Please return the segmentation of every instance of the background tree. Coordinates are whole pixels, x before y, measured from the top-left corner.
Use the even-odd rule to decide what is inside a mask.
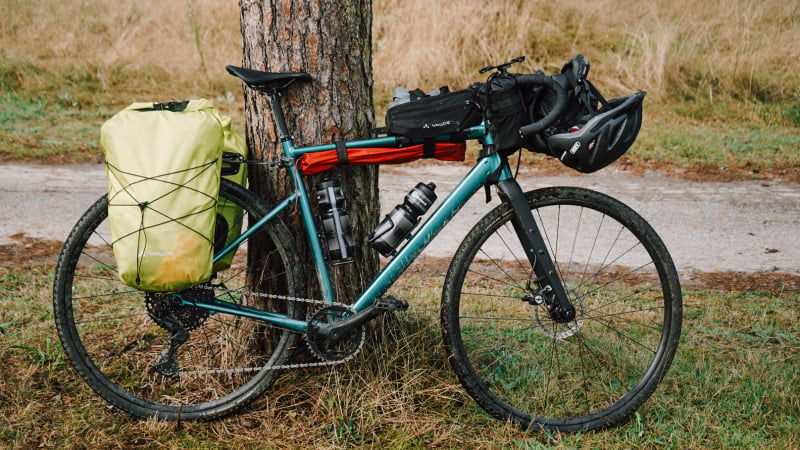
[[[283,102],[289,127],[298,146],[325,143],[368,136],[374,121],[372,85],[372,0],[240,0],[244,67],[275,72],[306,71],[314,78],[314,82],[294,85],[283,95]],[[377,255],[369,246],[367,241],[377,221],[379,210],[376,166],[360,167],[348,166],[327,172],[341,182],[353,228],[356,264],[338,265],[331,269],[338,301],[350,302],[374,276],[379,263]],[[274,161],[279,155],[279,144],[267,100],[251,90],[244,89],[247,139],[253,157]],[[251,169],[250,186],[271,204],[284,197],[289,186],[285,170]],[[296,217],[285,215],[284,220],[294,230],[300,254],[311,260],[308,246]],[[314,271],[306,274],[310,282],[309,295],[317,295]],[[307,178],[311,195],[320,176]]]

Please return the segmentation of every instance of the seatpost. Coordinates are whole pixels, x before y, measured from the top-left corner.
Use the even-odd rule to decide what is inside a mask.
[[[279,138],[281,142],[291,139],[288,130],[280,101],[280,95],[279,90],[275,89],[266,92],[270,99],[270,105],[275,122]]]

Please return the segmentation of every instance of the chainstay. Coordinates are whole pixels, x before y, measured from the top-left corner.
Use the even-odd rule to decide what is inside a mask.
[[[332,366],[346,363],[360,353],[365,341],[363,330],[359,346],[356,350],[346,357],[340,360],[332,361],[321,361],[306,363],[297,363],[228,369],[213,369],[193,371],[181,371],[178,375],[201,375],[212,374],[256,372],[264,370],[282,370]],[[297,302],[327,307],[334,306],[339,306],[347,309],[352,310],[350,306],[342,303],[276,294],[271,294],[249,291],[242,289],[230,289],[217,285],[198,286],[198,288],[214,291],[221,290],[226,292],[253,296],[268,299]],[[304,341],[308,335],[306,333],[302,333]],[[283,329],[268,325],[273,328],[283,330]],[[315,357],[320,357],[315,354]]]

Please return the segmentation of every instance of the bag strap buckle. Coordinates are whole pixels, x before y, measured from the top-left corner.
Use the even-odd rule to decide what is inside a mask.
[[[189,101],[180,101],[182,102],[174,101],[159,103],[153,103],[153,110],[162,111],[180,112],[185,110],[189,103]]]

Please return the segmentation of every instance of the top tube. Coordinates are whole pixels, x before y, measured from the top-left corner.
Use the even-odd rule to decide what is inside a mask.
[[[427,219],[419,230],[409,236],[408,240],[392,258],[392,262],[371,285],[369,289],[357,300],[356,310],[366,307],[402,274],[410,263],[474,193],[481,186],[499,169],[504,165],[505,159],[498,154],[493,154],[486,158],[480,158],[470,173]],[[311,209],[307,190],[300,169],[294,164],[288,164],[299,205],[302,211],[303,223],[311,248],[311,253],[324,301],[336,301],[324,254],[316,237],[318,233]],[[291,161],[305,154],[336,149],[336,144],[329,144],[296,148],[292,139],[288,138],[281,143],[285,157]],[[394,147],[407,138],[390,136],[370,139],[362,139],[345,142],[346,148],[387,147]],[[461,133],[465,140],[479,140],[486,146],[494,144],[493,136],[484,122]],[[453,140],[451,135],[435,137],[434,142],[447,142]],[[423,139],[412,139],[409,144],[424,143]]]
[[[408,145],[420,144],[424,143],[424,139],[409,139],[404,137],[392,136],[364,139],[359,139],[345,142],[346,148],[395,147],[408,140]],[[312,146],[300,147],[295,147],[293,139],[286,139],[282,144],[283,153],[285,157],[291,160],[295,159],[305,154],[334,150],[337,148],[335,143]],[[472,127],[461,133],[464,137],[458,140],[475,140],[479,139],[483,140],[486,145],[490,145],[494,143],[492,136],[484,122],[480,124]],[[444,135],[433,138],[433,142],[450,142],[454,140],[452,135]]]

